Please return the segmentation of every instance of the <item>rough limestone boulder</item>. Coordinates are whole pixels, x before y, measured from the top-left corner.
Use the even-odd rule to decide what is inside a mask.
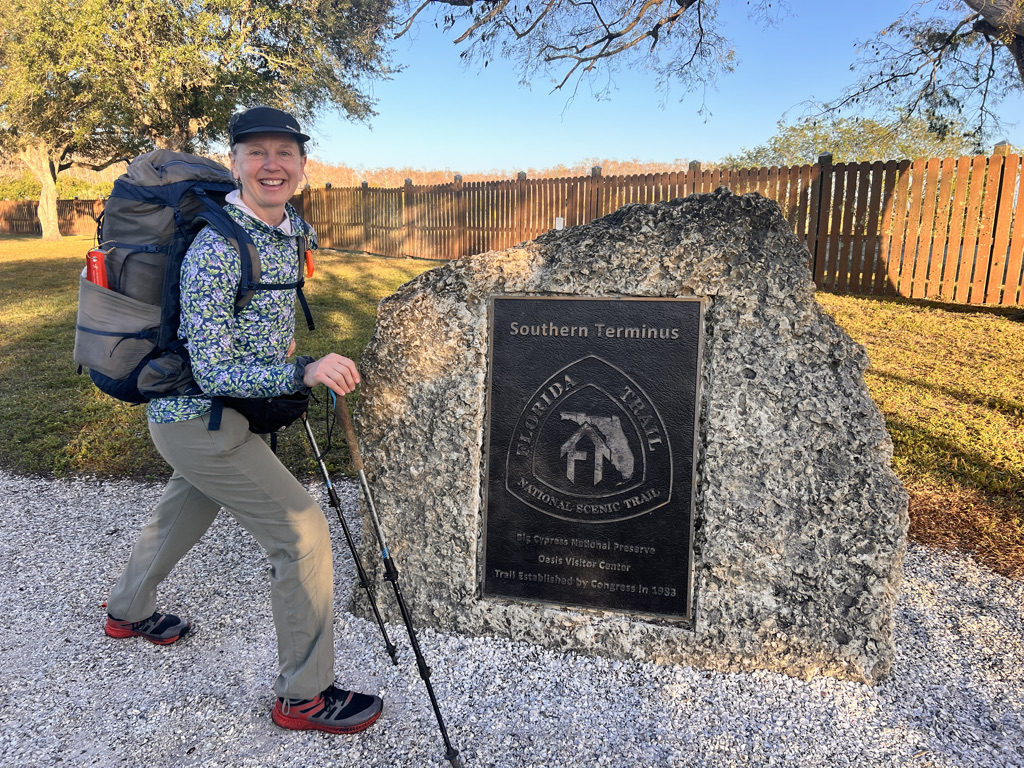
[[[495,634],[559,649],[623,658],[685,664],[721,670],[775,669],[801,678],[819,674],[870,682],[887,675],[893,658],[892,619],[906,543],[907,495],[890,467],[892,447],[883,419],[865,389],[866,354],[816,304],[806,253],[774,203],[757,195],[736,196],[724,190],[653,205],[631,205],[588,225],[550,233],[510,250],[467,257],[423,274],[380,303],[376,332],[362,359],[364,385],[356,421],[371,486],[416,624],[473,635]],[[668,620],[480,597],[488,300],[493,294],[562,294],[591,296],[706,297],[694,546],[695,620],[692,631]],[[371,527],[364,525],[363,554],[367,564],[380,562]],[[387,590],[380,590],[382,610],[398,621]],[[353,590],[354,604],[366,611],[363,594]]]

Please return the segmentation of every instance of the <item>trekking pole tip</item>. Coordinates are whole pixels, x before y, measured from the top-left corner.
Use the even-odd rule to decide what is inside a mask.
[[[454,768],[464,768],[464,765],[460,757],[459,751],[453,747],[450,747],[447,752],[446,757],[453,767]]]

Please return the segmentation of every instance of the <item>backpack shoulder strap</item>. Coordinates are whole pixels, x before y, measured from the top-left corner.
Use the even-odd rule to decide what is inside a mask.
[[[303,290],[307,266],[310,270],[308,275],[312,276],[312,259],[309,248],[309,229],[305,221],[300,219],[302,223],[302,234],[297,238],[298,250],[298,285],[296,286],[297,296],[304,314],[309,331],[315,330],[315,325],[306,299]]]
[[[264,286],[260,283],[261,265],[258,250],[248,233],[239,225],[214,201],[202,189],[196,188],[196,195],[203,205],[205,210],[195,216],[196,220],[202,221],[211,226],[226,239],[240,256],[240,278],[235,301],[235,312],[236,316],[246,306],[255,294],[256,290]]]
[[[240,255],[241,268],[239,285],[235,305],[235,313],[238,314],[249,302],[258,290],[296,290],[299,301],[309,330],[315,330],[315,325],[306,299],[302,290],[304,283],[304,273],[309,237],[307,225],[303,222],[303,233],[297,238],[298,262],[298,280],[293,283],[261,283],[261,265],[258,250],[248,233],[216,203],[207,196],[201,189],[196,189],[197,196],[204,205],[205,210],[196,216],[197,220],[205,221],[227,239]]]

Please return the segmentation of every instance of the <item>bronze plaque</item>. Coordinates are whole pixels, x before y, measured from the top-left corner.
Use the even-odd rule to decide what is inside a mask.
[[[495,297],[491,300],[483,595],[692,620],[692,543],[694,496],[694,468],[701,359],[703,306],[701,299],[596,299],[577,297]]]

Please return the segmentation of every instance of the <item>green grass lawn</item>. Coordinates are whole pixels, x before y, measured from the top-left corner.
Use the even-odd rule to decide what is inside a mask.
[[[981,561],[1009,576],[1024,577],[1024,327],[1019,310],[987,310],[819,293],[819,301],[855,340],[867,347],[872,366],[865,376],[869,391],[886,418],[895,446],[895,469],[911,493],[911,537],[928,544],[970,550]],[[170,470],[151,446],[143,408],[123,405],[99,393],[71,360],[79,275],[91,237],[70,237],[55,245],[36,238],[0,235],[0,421],[4,426],[0,465],[23,473],[84,474],[159,479]],[[372,335],[378,301],[435,263],[320,251],[315,276],[307,282],[307,293],[318,327],[312,334],[299,322],[298,353],[318,356],[333,350],[357,360]],[[300,431],[291,429],[280,442],[281,459],[298,474],[316,472]],[[335,469],[345,465],[345,453],[337,452],[330,463]],[[325,408],[314,405],[310,418],[324,418]]]
[[[972,551],[980,561],[1008,575],[1024,577],[1024,324],[1024,314],[1017,310],[972,308],[916,302],[833,295],[819,292],[818,301],[856,341],[866,346],[872,367],[864,374],[869,392],[885,417],[895,446],[894,468],[911,495],[911,537],[924,543]]]
[[[72,361],[79,275],[92,237],[66,237],[61,243],[44,243],[37,238],[0,235],[0,417],[5,437],[0,443],[0,465],[25,473],[88,474],[156,479],[169,475],[169,468],[151,445],[143,407],[125,405],[100,393]],[[334,351],[357,360],[372,334],[378,302],[406,282],[437,263],[417,260],[399,260],[323,251],[316,253],[316,271],[305,290],[318,329],[310,333],[301,321],[296,324],[297,353],[318,356]],[[299,472],[316,470],[300,430],[291,430],[278,444],[282,461]],[[314,405],[309,418],[326,417],[325,408]]]

